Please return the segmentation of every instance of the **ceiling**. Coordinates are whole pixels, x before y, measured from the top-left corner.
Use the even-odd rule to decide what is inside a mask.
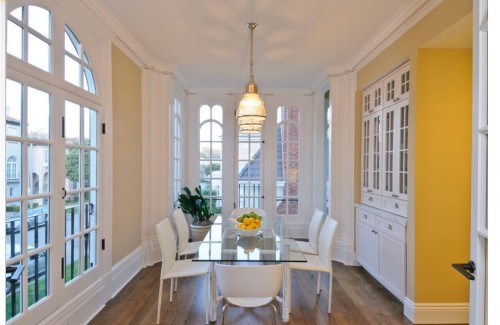
[[[154,62],[172,65],[183,75],[181,79],[187,89],[219,88],[224,89],[243,89],[249,78],[249,67],[250,35],[245,26],[249,22],[255,22],[259,25],[254,33],[254,75],[261,92],[271,89],[312,89],[324,80],[332,67],[349,66],[360,53],[368,50],[374,39],[384,33],[389,35],[397,26],[388,31],[388,24],[404,16],[409,17],[420,6],[430,0],[283,0],[150,0],[146,1],[128,0],[95,0],[102,3]]]

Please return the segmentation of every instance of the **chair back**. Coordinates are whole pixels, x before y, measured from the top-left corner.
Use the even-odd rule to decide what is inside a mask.
[[[215,265],[217,284],[222,296],[226,297],[241,298],[256,298],[271,297],[274,299],[278,294],[282,286],[283,272],[283,263],[272,265],[253,265],[249,266],[245,265],[229,265],[217,264]]]
[[[162,257],[162,265],[161,276],[163,276],[168,271],[175,260],[176,252],[175,234],[169,220],[165,219],[156,225],[156,230],[158,239],[160,246]]]
[[[317,251],[318,253],[318,241],[319,235],[324,218],[324,212],[319,209],[316,208],[311,219],[309,226],[308,235],[309,243],[316,253]]]
[[[253,211],[257,214],[263,217],[267,216],[266,215],[266,212],[259,208],[246,207],[242,208],[237,208],[233,210],[231,214],[231,218],[233,218],[238,217],[242,215],[250,212]]]
[[[330,217],[326,217],[319,235],[318,250],[318,254],[323,263],[328,266],[330,271],[332,267],[331,259],[333,244],[333,240],[335,232],[338,222]]]
[[[186,218],[181,208],[174,210],[173,216],[177,232],[178,240],[178,251],[180,252],[185,249],[188,244],[189,240],[189,226],[187,222]]]

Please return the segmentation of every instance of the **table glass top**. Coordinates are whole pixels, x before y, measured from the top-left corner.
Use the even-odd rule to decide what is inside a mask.
[[[218,216],[199,248],[198,254],[192,259],[195,261],[208,261],[231,262],[239,261],[254,262],[305,262],[307,258],[301,253],[296,241],[292,238],[286,225],[281,218],[272,218],[266,217],[263,221],[260,229],[255,236],[249,237],[242,236],[238,233],[234,223],[224,216]]]

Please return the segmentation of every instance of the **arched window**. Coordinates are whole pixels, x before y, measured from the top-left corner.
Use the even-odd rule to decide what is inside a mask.
[[[199,173],[200,184],[202,189],[202,193],[210,200],[213,213],[220,213],[222,206],[222,170],[223,164],[222,160],[223,138],[223,110],[221,106],[215,105],[211,107],[207,105],[202,105],[199,110],[200,114],[200,149],[199,153],[200,165]]]
[[[15,156],[11,156],[7,159],[6,170],[6,179],[9,180],[13,180],[18,179],[17,166],[17,159]]]

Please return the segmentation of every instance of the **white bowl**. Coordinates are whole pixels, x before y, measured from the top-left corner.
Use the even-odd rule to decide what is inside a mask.
[[[246,237],[250,237],[255,236],[260,229],[260,227],[256,229],[249,229],[251,230],[246,229],[242,229],[238,228],[238,225],[235,225],[236,232],[242,236]]]

